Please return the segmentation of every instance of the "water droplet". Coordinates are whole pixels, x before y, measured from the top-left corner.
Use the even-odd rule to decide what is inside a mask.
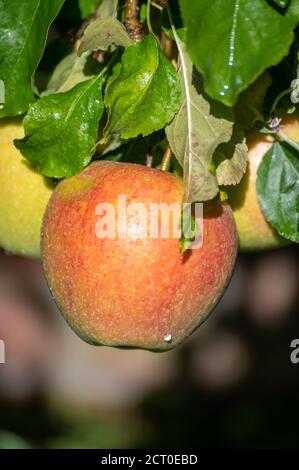
[[[166,342],[170,342],[172,339],[172,335],[169,333],[164,335],[164,339]]]
[[[236,36],[238,20],[238,15],[240,7],[240,0],[236,0],[234,12],[233,17],[233,23],[231,32],[230,36],[229,47],[229,59],[228,64],[229,66],[233,66],[235,62],[235,52]]]

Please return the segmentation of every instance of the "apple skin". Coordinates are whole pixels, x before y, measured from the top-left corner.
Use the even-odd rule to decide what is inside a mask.
[[[147,208],[151,202],[182,203],[184,192],[183,181],[172,174],[140,165],[128,163],[96,162],[79,174],[61,182],[54,191],[47,208],[42,227],[42,253],[45,274],[51,291],[66,320],[80,337],[91,344],[124,347],[140,348],[158,351],[168,350],[177,345],[204,321],[220,299],[231,276],[237,251],[237,235],[232,211],[228,205],[217,202],[206,204],[204,210],[203,246],[196,250],[187,250],[184,254],[180,254],[180,243],[178,238],[150,238],[135,240],[131,238],[97,238],[94,227],[100,218],[94,214],[98,203],[107,202],[116,206],[118,195],[126,195],[127,203],[142,202]],[[133,215],[127,219],[127,227],[138,224],[138,217]],[[167,335],[171,335],[171,341],[166,340]]]
[[[34,258],[40,258],[40,234],[42,218],[47,204],[53,189],[48,179],[45,178],[36,171],[31,163],[25,159],[13,144],[13,140],[24,136],[22,121],[18,118],[0,120],[0,245],[8,252]]]
[[[228,188],[227,192],[228,196],[228,202],[232,208],[236,220],[239,242],[239,251],[244,252],[262,251],[286,246],[290,242],[279,235],[265,219],[258,202],[256,188],[256,181],[258,168],[264,156],[270,149],[273,143],[273,137],[252,130],[247,132],[248,158],[248,164],[246,172],[239,185]]]

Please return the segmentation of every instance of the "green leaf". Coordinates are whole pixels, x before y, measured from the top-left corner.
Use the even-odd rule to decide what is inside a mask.
[[[185,92],[185,97],[180,110],[166,130],[167,137],[172,150],[178,160],[184,169],[185,195],[188,202],[209,200],[216,196],[219,190],[215,173],[212,169],[212,161],[213,153],[220,143],[230,141],[233,125],[233,110],[204,96],[202,92],[202,86],[199,75],[194,70],[192,63],[183,43],[178,37],[174,29],[176,41],[179,51],[181,66],[180,74],[181,74]]]
[[[64,0],[33,0],[20,2],[20,0],[0,0],[0,35],[1,39],[0,44],[0,79],[3,80],[5,87],[5,102],[0,111],[0,117],[11,116],[17,115],[26,112],[29,104],[35,101],[35,96],[32,87],[32,77],[40,60],[44,50],[49,27],[62,7]]]
[[[100,4],[101,2],[101,0],[79,0],[79,6],[82,18],[84,18],[93,14]]]
[[[139,14],[140,18],[140,22],[143,23],[147,20],[147,5],[143,3],[140,5]]]
[[[135,43],[128,34],[123,24],[116,18],[109,17],[104,19],[100,18],[93,22],[86,28],[79,51],[79,55],[87,51],[102,50],[106,51],[111,45],[121,46],[125,48]]]
[[[190,207],[187,206],[181,213],[181,233],[182,233],[180,241],[180,252],[183,253],[191,247],[191,244],[197,240],[201,234],[201,230],[198,222],[195,217],[191,212]]]
[[[15,140],[15,144],[25,157],[32,161],[37,165],[39,172],[46,176],[58,178],[68,177],[77,173],[89,163],[94,152],[97,139],[99,121],[103,113],[102,84],[103,77],[101,75],[77,85],[68,92],[49,95],[42,98],[30,108],[28,113],[23,122],[25,130],[25,137],[19,140]]]
[[[213,98],[231,106],[236,102],[237,96],[267,68],[279,62],[287,54],[294,37],[293,30],[299,20],[299,0],[292,0],[287,11],[283,15],[278,11],[266,0],[179,0],[184,23],[187,28],[187,48],[195,65],[203,74],[206,92]]]
[[[147,135],[164,127],[173,117],[180,107],[181,91],[180,82],[174,67],[165,57],[153,35],[148,35],[141,41],[127,48],[123,54],[121,64],[114,69],[114,74],[106,89],[105,104],[108,109],[108,122],[104,132],[105,140],[111,134],[119,134],[125,139],[136,137],[140,134]]]
[[[289,2],[289,0],[269,0],[276,5],[281,8],[286,8],[288,6]]]
[[[298,153],[290,147],[276,142],[267,153],[264,157],[258,170],[257,185],[257,189],[258,199],[262,210],[266,218],[275,229],[284,237],[295,242],[299,243],[299,215],[296,209],[299,193],[299,164]]]
[[[91,78],[94,74],[87,68],[88,62],[90,59],[90,53],[85,53],[78,57],[77,53],[73,52],[65,57],[56,67],[49,82],[46,90],[41,94],[44,96],[54,93],[60,92],[64,92],[68,91],[76,85],[82,82]]]
[[[170,38],[174,40],[174,38],[171,26],[168,12],[168,8],[170,8],[173,22],[178,36],[184,42],[186,42],[186,28],[184,27],[179,7],[179,0],[169,0],[167,5],[163,9],[161,13],[161,25],[163,30]]]
[[[213,157],[214,161],[217,162],[216,175],[217,181],[219,185],[235,185],[239,183],[246,171],[247,165],[248,147],[247,149],[244,130],[237,124],[235,124],[232,137],[229,142],[220,144]]]

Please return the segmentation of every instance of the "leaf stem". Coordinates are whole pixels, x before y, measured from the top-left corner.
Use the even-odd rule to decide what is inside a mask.
[[[168,168],[171,160],[172,152],[170,148],[170,146],[168,146],[165,151],[163,157],[160,168],[161,171],[167,171]]]
[[[191,100],[191,93],[190,88],[188,85],[189,81],[188,74],[188,70],[187,57],[184,53],[183,44],[180,40],[177,33],[174,23],[172,13],[169,5],[167,2],[167,9],[170,23],[171,27],[177,47],[178,51],[178,58],[177,67],[181,68],[184,84],[185,93],[186,99],[187,121],[187,140],[188,146],[186,147],[187,153],[185,153],[184,163],[184,167],[191,168],[192,164],[191,162],[192,158],[191,145],[193,137],[192,136],[192,123]],[[187,177],[183,177],[187,179],[186,184],[189,193],[189,189],[191,185],[191,173],[189,170],[187,173]],[[187,198],[190,198],[188,193]]]
[[[280,100],[285,96],[291,93],[294,90],[291,88],[287,88],[287,89],[283,91],[278,95],[274,101],[270,110],[270,114],[271,114],[275,111]]]
[[[288,137],[282,130],[278,129],[275,134],[279,139],[280,140],[282,140],[292,147],[297,151],[299,152],[299,144],[297,143],[293,140]]]
[[[153,30],[151,24],[151,0],[147,0],[147,26],[150,34],[153,34]]]
[[[151,5],[155,8],[156,8],[161,11],[163,10],[163,7],[155,2],[153,1],[152,0]]]
[[[125,5],[125,17],[124,22],[128,33],[131,38],[136,42],[142,40],[144,36],[144,33],[142,25],[140,21],[139,12],[139,0],[126,0]]]

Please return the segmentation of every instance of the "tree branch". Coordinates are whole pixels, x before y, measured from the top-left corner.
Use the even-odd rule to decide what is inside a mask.
[[[135,42],[139,41],[144,38],[144,33],[142,25],[140,21],[139,12],[139,0],[126,0],[125,7],[125,18],[124,22],[129,35]]]

